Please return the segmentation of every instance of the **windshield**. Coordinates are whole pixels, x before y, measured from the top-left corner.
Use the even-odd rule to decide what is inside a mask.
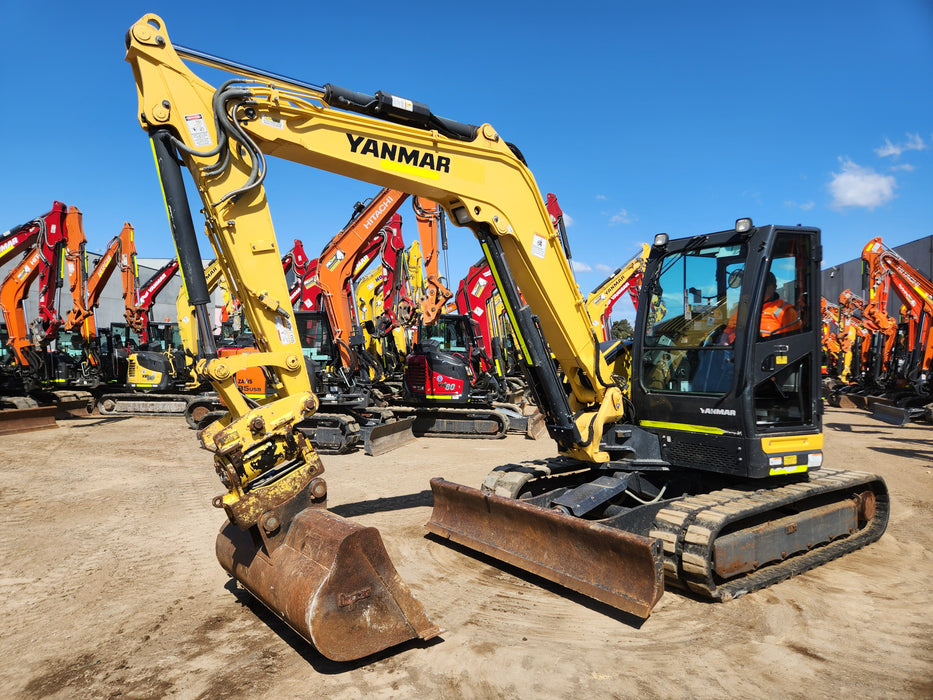
[[[308,312],[296,313],[296,320],[299,332],[299,338],[303,354],[307,358],[326,365],[335,356],[333,342],[328,319],[324,313]]]
[[[466,352],[470,343],[471,335],[467,328],[467,318],[460,316],[440,316],[437,322],[430,326],[420,326],[419,337],[423,342],[429,340],[437,342],[440,350],[447,352]]]
[[[641,380],[648,392],[723,394],[732,386],[734,375],[734,355],[732,351],[747,253],[745,244],[699,248],[674,254],[661,261],[660,274],[652,287]]]

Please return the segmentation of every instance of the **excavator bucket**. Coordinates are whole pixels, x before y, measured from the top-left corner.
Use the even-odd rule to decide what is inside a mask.
[[[417,440],[411,429],[416,418],[408,417],[361,427],[365,454],[375,456],[381,455],[413,442]]]
[[[435,504],[427,528],[431,532],[535,574],[624,611],[646,618],[663,593],[663,554],[661,541],[612,528],[527,503],[435,478],[430,481]]]
[[[216,542],[216,553],[221,565],[253,595],[313,645],[325,657],[340,662],[359,659],[412,639],[430,639],[440,634],[440,629],[428,619],[421,604],[414,597],[395,569],[375,528],[361,526],[321,508],[306,508],[295,514],[274,550],[258,526],[246,531],[229,522],[221,529]]]

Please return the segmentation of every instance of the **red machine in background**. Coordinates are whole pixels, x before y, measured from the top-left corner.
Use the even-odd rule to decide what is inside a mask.
[[[65,218],[68,210],[63,203],[56,201],[49,212],[18,228],[18,233],[33,241],[22,261],[12,269],[0,287],[0,304],[6,325],[9,345],[17,371],[27,388],[39,386],[46,379],[47,364],[42,355],[64,321],[55,308],[55,292],[61,285],[61,261],[65,243]],[[39,279],[38,316],[28,323],[24,304],[31,286]],[[21,241],[18,246],[22,247],[27,245]]]

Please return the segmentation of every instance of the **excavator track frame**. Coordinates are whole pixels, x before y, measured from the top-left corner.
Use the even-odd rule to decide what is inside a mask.
[[[175,416],[184,415],[189,405],[198,396],[191,394],[162,394],[130,393],[102,394],[97,401],[97,409],[101,415]]]
[[[689,590],[711,600],[726,601],[763,588],[814,568],[878,540],[886,529],[890,506],[887,488],[883,479],[872,474],[840,470],[822,469],[810,475],[810,480],[770,489],[748,490],[725,489],[695,496],[689,496],[667,504],[656,516],[650,535],[663,541],[665,578],[669,584]],[[767,539],[780,534],[784,546],[795,535],[803,548],[799,553],[786,552],[786,557],[771,563],[753,561],[767,548]],[[744,561],[762,566],[736,578],[723,579],[716,571]],[[809,502],[810,506],[798,515],[757,524],[768,512],[797,507]],[[840,507],[852,499],[851,509],[859,521],[866,520],[861,527],[850,533],[846,530],[852,522],[840,522]],[[828,538],[824,532],[821,539],[812,538],[819,526],[838,533]],[[729,535],[728,531],[743,521],[753,523]],[[723,546],[728,536],[732,546]],[[776,551],[763,556],[781,556]],[[756,549],[756,541],[763,544]]]

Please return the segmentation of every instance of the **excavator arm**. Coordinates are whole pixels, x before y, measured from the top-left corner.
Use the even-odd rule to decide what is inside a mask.
[[[444,214],[440,206],[433,202],[413,196],[412,205],[415,212],[419,235],[420,250],[424,272],[423,295],[420,301],[421,321],[426,325],[432,324],[443,311],[448,301],[453,297],[453,293],[443,284],[439,271],[438,241],[444,222]]]
[[[0,267],[4,266],[9,261],[13,259],[18,255],[25,252],[35,244],[40,229],[36,219],[25,224],[18,225],[0,235]],[[59,202],[54,202],[53,211],[58,207],[65,207]]]
[[[87,271],[86,238],[83,229],[83,216],[78,207],[68,207],[66,222],[66,238],[67,250],[65,260],[72,297],[72,309],[68,312],[64,324],[64,330],[69,331],[80,325],[83,337],[87,343],[96,336],[96,326],[93,310],[88,304],[87,293],[88,276]]]
[[[8,342],[17,365],[35,372],[37,361],[33,351],[51,340],[64,321],[58,314],[54,305],[55,291],[61,283],[61,266],[66,237],[65,232],[67,209],[65,205],[56,201],[51,211],[25,225],[25,229],[33,240],[32,249],[28,251],[22,261],[12,269],[0,288],[0,302],[8,333]],[[27,325],[24,303],[35,279],[39,279],[38,317],[31,323]],[[30,336],[30,324],[32,327],[32,339]]]
[[[118,267],[121,273],[121,284],[125,310],[124,315],[130,327],[138,333],[143,330],[141,317],[139,316],[137,304],[138,282],[138,270],[136,261],[135,234],[133,226],[125,222],[120,233],[109,242],[103,254],[88,277],[87,286],[87,309],[92,311],[99,305],[101,296],[107,284]]]
[[[134,317],[139,319],[135,324],[131,324],[134,328],[141,326],[140,334],[142,342],[149,342],[149,337],[148,333],[150,320],[150,313],[156,299],[179,270],[178,258],[173,258],[153,274],[137,291]]]

